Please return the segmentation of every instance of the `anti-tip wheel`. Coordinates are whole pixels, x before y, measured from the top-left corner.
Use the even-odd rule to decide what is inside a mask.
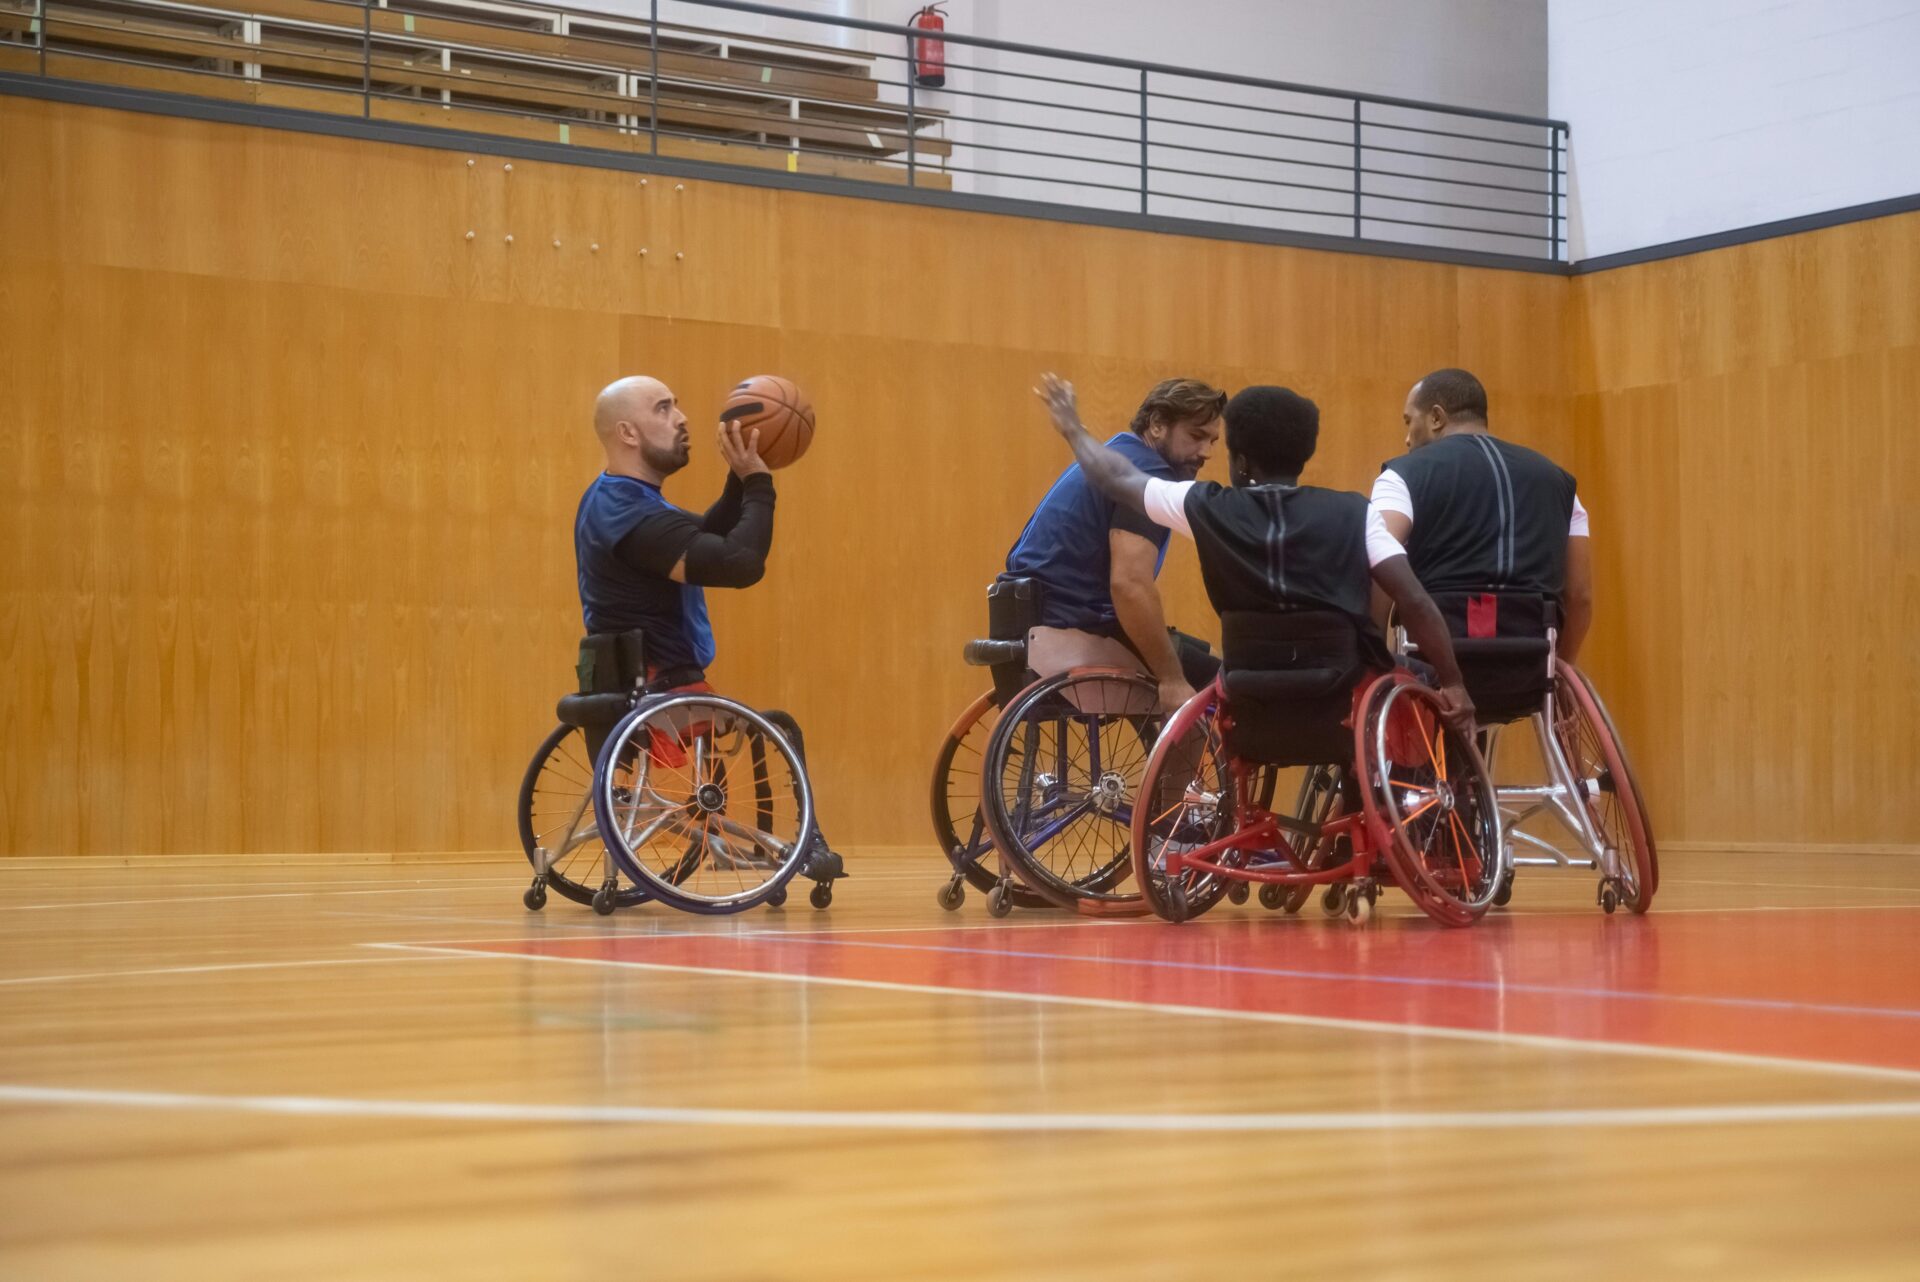
[[[965,901],[965,890],[962,880],[956,877],[941,887],[936,894],[936,902],[945,911],[957,911]]]
[[[1373,911],[1373,901],[1365,895],[1356,893],[1347,896],[1346,913],[1349,922],[1356,926],[1365,925],[1371,918]]]
[[[1190,917],[1191,907],[1183,877],[1168,880],[1164,893],[1167,908],[1166,916],[1169,921],[1177,923],[1186,921]]]
[[[1278,883],[1267,883],[1262,885],[1258,895],[1259,904],[1267,910],[1278,910],[1286,903],[1289,887]]]
[[[1509,872],[1503,876],[1492,900],[1492,906],[1497,907],[1505,907],[1511,902],[1513,888],[1513,874]]]
[[[616,893],[613,883],[609,882],[596,891],[592,900],[593,911],[602,916],[609,916],[614,912],[617,905],[616,900]]]
[[[1230,882],[1227,888],[1226,896],[1230,903],[1237,905],[1243,905],[1249,900],[1251,888],[1247,882],[1235,880]]]
[[[1337,918],[1345,912],[1348,895],[1346,886],[1340,883],[1335,883],[1328,886],[1321,899],[1321,906],[1324,915],[1329,918]]]
[[[771,891],[764,901],[769,908],[779,908],[783,906],[788,896],[786,886],[780,886]]]
[[[996,884],[987,894],[987,906],[989,915],[995,918],[1004,918],[1012,912],[1011,899],[1004,884]]]
[[[814,909],[823,910],[830,906],[833,896],[832,886],[830,882],[821,882],[814,886],[809,895],[809,901]]]
[[[1618,893],[1610,882],[1603,882],[1599,890],[1598,902],[1604,913],[1611,915],[1615,912],[1621,901]]]
[[[523,903],[527,910],[536,912],[543,909],[547,901],[547,893],[543,885],[535,884],[527,889],[523,895]]]

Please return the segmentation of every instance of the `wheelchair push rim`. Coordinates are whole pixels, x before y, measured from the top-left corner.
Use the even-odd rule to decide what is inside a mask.
[[[601,836],[622,871],[661,902],[687,911],[709,914],[738,912],[763,902],[796,874],[815,836],[812,793],[797,753],[775,725],[743,704],[708,693],[646,698],[616,726],[603,747],[595,776],[594,806]]]
[[[607,875],[606,851],[592,803],[594,762],[587,750],[585,730],[562,723],[547,735],[531,760],[521,782],[516,805],[517,826],[524,854],[536,872],[540,872],[541,850],[548,851],[551,862],[544,879],[545,886],[572,902],[590,906]],[[649,895],[640,887],[621,886],[616,893],[615,907],[631,907],[647,901]]]
[[[1134,804],[1158,727],[1157,685],[1141,673],[1119,668],[1076,669],[1034,682],[1012,700],[995,725],[986,760],[984,800],[988,833],[1020,881],[1051,903],[1090,915],[1137,916],[1150,911],[1136,889],[1121,889],[1132,877],[1131,837]]]
[[[1168,842],[1184,831],[1191,849],[1222,840],[1236,831],[1237,781],[1234,764],[1226,750],[1216,719],[1221,692],[1217,681],[1200,690],[1167,721],[1151,752],[1139,793],[1146,801],[1136,807],[1131,835],[1133,877],[1144,904],[1157,915],[1169,921],[1184,921],[1205,913],[1223,898],[1228,888],[1227,879],[1213,872],[1182,869],[1178,891],[1173,890],[1162,855]],[[1182,775],[1178,801],[1165,801],[1172,788],[1165,778],[1170,772]],[[1238,851],[1226,850],[1216,857],[1222,861],[1238,858]],[[1191,737],[1198,735],[1199,757],[1191,758]]]
[[[995,724],[996,692],[989,688],[968,705],[951,728],[936,758],[930,789],[930,812],[937,844],[955,872],[980,893],[990,892],[1001,880],[984,811],[984,767]],[[1056,905],[1017,882],[1008,888],[1012,906],[1021,908],[1050,908]]]
[[[1637,913],[1646,913],[1659,884],[1657,857],[1643,795],[1614,725],[1591,682],[1573,664],[1556,664],[1555,736],[1579,785],[1589,821],[1615,855],[1616,867],[1608,871],[1619,885],[1621,902]],[[1595,792],[1586,791],[1589,780],[1594,782]]]
[[[1366,690],[1355,725],[1356,759],[1364,763],[1361,793],[1367,826],[1397,885],[1430,917],[1450,926],[1470,926],[1490,908],[1506,869],[1497,799],[1490,776],[1473,741],[1444,721],[1437,693],[1403,670],[1382,675]]]

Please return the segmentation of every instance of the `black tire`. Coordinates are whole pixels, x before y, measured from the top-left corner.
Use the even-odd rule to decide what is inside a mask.
[[[990,893],[1002,881],[994,866],[994,849],[982,808],[983,772],[987,742],[993,733],[989,714],[999,707],[998,701],[991,692],[975,700],[947,735],[936,758],[932,779],[930,810],[937,845],[959,876],[980,893]],[[1048,900],[1022,886],[1011,887],[1012,907],[1043,908],[1052,906]],[[942,898],[941,907],[958,908],[959,900],[949,907]]]
[[[830,906],[833,896],[832,883],[817,883],[810,892],[809,899],[812,907],[818,910],[825,910]]]
[[[544,886],[536,884],[523,893],[523,905],[530,911],[537,912],[543,909],[547,901],[547,896]]]
[[[516,801],[516,818],[524,855],[538,873],[538,850],[542,844],[562,835],[574,801],[590,793],[594,764],[586,749],[585,732],[579,728],[560,724],[543,740],[524,773]],[[584,906],[591,905],[605,878],[605,853],[597,829],[547,870],[546,886],[568,900]],[[620,889],[616,908],[642,904],[649,898],[643,890],[631,887]],[[591,828],[591,802],[583,813],[583,823]],[[578,792],[568,791],[577,782]]]
[[[781,908],[787,900],[787,891],[785,885],[777,888],[766,897],[765,904],[771,908]]]

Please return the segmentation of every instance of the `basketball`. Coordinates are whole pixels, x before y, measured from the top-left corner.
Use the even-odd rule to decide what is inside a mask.
[[[740,382],[730,392],[721,412],[721,421],[738,423],[743,439],[755,428],[759,431],[758,453],[770,468],[784,468],[799,459],[809,448],[815,429],[814,412],[805,394],[790,380],[779,376],[757,375]]]

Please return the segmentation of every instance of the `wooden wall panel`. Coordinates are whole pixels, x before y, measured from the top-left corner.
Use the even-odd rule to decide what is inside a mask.
[[[1911,495],[1920,483],[1920,453],[1912,428],[1920,371],[1920,215],[1905,215],[1576,278],[1572,330],[1578,472],[1594,513],[1601,596],[1592,665],[1619,712],[1665,833],[1681,842],[1862,847],[1920,845],[1920,812],[1907,781],[1919,765],[1920,566],[1913,554],[1920,532]]]
[[[0,416],[0,852],[22,854],[509,849],[513,788],[568,681],[579,624],[570,541],[573,509],[598,460],[587,419],[594,390],[624,372],[661,374],[705,424],[738,377],[777,370],[807,387],[822,414],[813,454],[783,477],[772,572],[749,593],[714,593],[724,687],[801,717],[834,840],[850,845],[923,845],[925,776],[939,735],[982,679],[958,663],[959,646],[983,624],[983,590],[1031,507],[1067,460],[1028,392],[1048,365],[1077,380],[1092,422],[1119,427],[1152,380],[1185,373],[1223,384],[1285,381],[1323,405],[1319,481],[1361,487],[1399,446],[1405,387],[1428,368],[1458,363],[1490,373],[1503,431],[1560,453],[1572,450],[1564,279],[1172,237],[658,178],[413,149],[0,98],[0,350],[7,353],[6,413]],[[1164,581],[1173,620],[1214,636],[1189,546],[1175,546]],[[721,482],[709,439],[669,493],[698,506]]]

